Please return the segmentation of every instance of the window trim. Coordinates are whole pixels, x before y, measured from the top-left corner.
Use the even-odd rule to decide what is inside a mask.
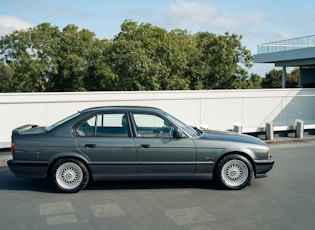
[[[114,110],[116,111],[99,111],[91,113],[78,121],[72,128],[72,132],[76,137],[91,138],[92,137],[97,138],[95,137],[104,138],[118,138],[116,137],[123,138],[129,138],[133,136],[132,128],[131,127],[131,123],[128,112],[126,111],[118,111]],[[125,136],[114,136],[116,135],[108,136],[97,136],[97,125],[99,117],[99,115],[103,115],[104,114],[120,114],[127,117],[127,135]],[[95,120],[93,130],[93,136],[83,136],[78,133],[77,129],[82,123],[86,122],[93,117],[95,117]]]

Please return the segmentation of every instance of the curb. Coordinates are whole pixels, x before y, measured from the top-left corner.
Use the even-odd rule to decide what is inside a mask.
[[[277,139],[277,138],[273,140],[262,140],[268,144],[276,144],[287,143],[298,142],[302,142],[315,141],[315,137],[311,137],[309,138],[302,138],[304,139],[296,138],[283,138],[283,139],[281,138]]]

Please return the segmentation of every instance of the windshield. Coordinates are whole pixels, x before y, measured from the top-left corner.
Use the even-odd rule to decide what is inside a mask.
[[[174,117],[169,114],[165,113],[164,114],[165,118],[166,117],[171,121],[177,125],[185,132],[188,134],[193,137],[199,136],[202,132],[199,130],[188,125],[187,125],[181,121]]]
[[[56,123],[46,128],[46,131],[50,131],[64,123],[78,116],[79,115],[80,115],[79,111],[78,113],[72,115],[59,121]]]

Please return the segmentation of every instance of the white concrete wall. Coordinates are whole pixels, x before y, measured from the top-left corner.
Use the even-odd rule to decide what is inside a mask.
[[[12,129],[25,124],[49,125],[58,121],[65,117],[85,108],[97,106],[118,105],[135,105],[152,106],[160,108],[168,112],[186,123],[199,127],[200,124],[207,124],[209,129],[228,130],[232,129],[235,122],[243,124],[243,132],[253,132],[262,127],[264,127],[267,120],[274,122],[275,126],[289,126],[294,125],[295,119],[301,119],[305,121],[305,124],[315,124],[315,89],[269,89],[267,90],[220,90],[198,91],[146,91],[124,92],[81,92],[59,93],[10,93],[0,94],[0,148],[4,143],[9,144]]]

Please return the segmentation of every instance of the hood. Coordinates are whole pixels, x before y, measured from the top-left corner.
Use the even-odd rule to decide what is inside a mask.
[[[200,137],[201,140],[204,139],[222,141],[226,141],[242,143],[256,144],[259,145],[268,146],[265,142],[255,137],[243,134],[240,134],[233,132],[218,131],[212,130],[207,130],[203,132],[203,133]]]

